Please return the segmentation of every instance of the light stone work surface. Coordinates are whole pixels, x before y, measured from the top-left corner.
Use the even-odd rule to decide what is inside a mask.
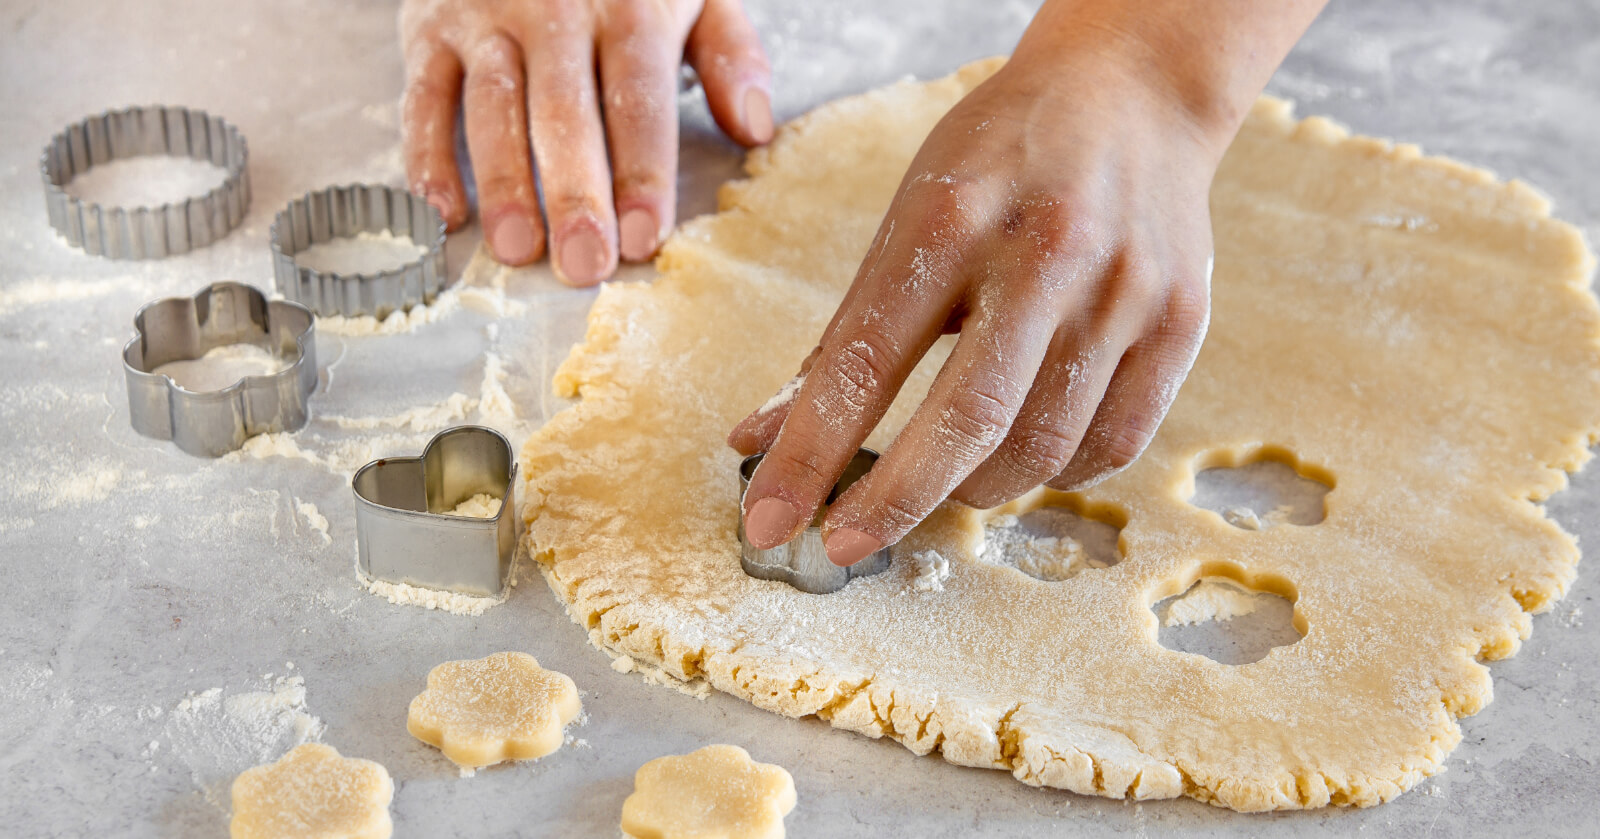
[[[526,563],[508,600],[473,616],[392,604],[359,588],[349,474],[375,457],[415,454],[444,424],[490,424],[519,444],[566,403],[551,393],[552,373],[580,338],[593,292],[564,289],[543,264],[513,271],[466,272],[479,235],[470,227],[449,241],[453,286],[438,306],[403,319],[318,324],[322,380],[307,428],[231,458],[200,462],[130,430],[118,356],[139,305],[230,278],[271,288],[266,229],[280,206],[308,190],[357,180],[403,185],[397,122],[402,75],[393,2],[151,0],[133,5],[64,0],[0,8],[0,248],[0,452],[10,477],[0,484],[0,552],[9,575],[0,607],[0,822],[7,836],[215,837],[227,834],[231,780],[311,739],[384,765],[393,778],[395,835],[444,839],[523,835],[614,836],[634,771],[651,759],[727,742],[791,771],[801,804],[785,819],[790,835],[936,838],[1134,835],[1336,837],[1340,836],[1591,835],[1600,776],[1600,622],[1594,619],[1600,562],[1582,562],[1567,597],[1538,617],[1517,656],[1490,664],[1495,701],[1461,723],[1463,738],[1439,774],[1382,807],[1245,815],[1185,799],[1132,803],[1025,786],[999,771],[965,769],[807,720],[786,720],[719,691],[702,701],[645,683],[663,678],[647,661],[608,662]],[[1591,4],[1345,0],[1330,5],[1268,89],[1366,133],[1400,138],[1548,190],[1558,214],[1596,237],[1600,205],[1600,77]],[[227,116],[251,142],[254,203],[241,228],[209,248],[160,262],[120,263],[88,257],[58,242],[45,221],[36,158],[52,133],[96,110],[150,102],[185,104]],[[939,78],[968,61],[1010,50],[1034,2],[748,2],[773,61],[779,119],[906,77]],[[408,705],[433,665],[519,649],[583,687],[585,710],[556,756],[459,777],[458,768],[403,730]],[[684,94],[680,218],[714,210],[717,186],[740,173],[743,151],[717,136],[694,90]],[[1545,506],[1586,547],[1600,542],[1600,469],[1587,469]],[[952,555],[943,591],[916,591],[906,556],[893,569],[907,609],[949,609],[973,563]],[[1373,236],[1430,235],[1402,220]],[[1283,539],[1281,524],[1235,536]],[[654,271],[630,266],[621,279],[642,280]],[[727,325],[715,309],[705,316],[708,331]],[[166,177],[130,184],[141,195]]]
[[[591,311],[587,337],[556,375],[557,390],[582,402],[553,418],[525,447],[530,545],[555,590],[596,644],[791,717],[809,715],[966,766],[1003,768],[1025,783],[1120,798],[1192,797],[1242,811],[1381,804],[1436,772],[1461,736],[1455,717],[1478,712],[1492,696],[1485,661],[1509,656],[1575,577],[1576,544],[1534,505],[1565,484],[1600,428],[1600,307],[1586,285],[1594,261],[1576,228],[1550,218],[1548,203],[1528,188],[1403,145],[1352,136],[1321,117],[1295,121],[1282,100],[1260,100],[1224,160],[1211,194],[1216,262],[1211,329],[1194,369],[1147,452],[1128,470],[1078,495],[1042,490],[989,514],[948,503],[905,540],[905,549],[935,549],[954,565],[938,608],[901,597],[901,574],[870,576],[826,597],[744,575],[738,562],[736,454],[719,444],[724,431],[790,378],[835,310],[919,143],[945,111],[999,67],[999,60],[972,64],[942,81],[901,84],[826,105],[786,127],[772,146],[751,155],[749,179],[724,187],[721,212],[686,225],[665,245],[654,284],[606,287]],[[1150,604],[1188,589],[1201,576],[1222,576],[1296,601],[1295,624],[1306,637],[1245,666],[1161,648]],[[980,560],[985,519],[1065,503],[1098,520],[1121,522],[1121,563],[1051,582]],[[1250,532],[1188,503],[1198,469],[1241,466],[1262,457],[1279,458],[1331,486],[1322,523]],[[935,349],[866,444],[883,451],[919,401],[947,353]],[[715,307],[721,320],[708,331],[702,313]]]

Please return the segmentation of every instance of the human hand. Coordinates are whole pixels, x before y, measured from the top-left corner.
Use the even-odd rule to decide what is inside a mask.
[[[851,288],[801,373],[803,382],[792,402],[742,420],[728,440],[744,454],[767,451],[744,496],[746,535],[760,548],[782,545],[809,523],[844,466],[883,416],[916,363],[943,332],[961,335],[922,404],[873,469],[833,504],[823,524],[828,557],[847,566],[902,537],[948,496],[985,509],[1045,484],[1067,491],[1092,485],[1134,461],[1154,435],[1198,351],[1208,319],[1211,242],[1208,203],[1209,183],[1231,132],[1204,125],[1133,65],[1086,56],[1074,65],[1020,51],[1012,61],[955,107],[933,130],[910,167]]]
[[[586,287],[613,274],[618,260],[649,260],[675,221],[679,64],[686,59],[697,70],[716,124],[734,140],[749,147],[767,142],[773,134],[769,67],[760,43],[738,0],[404,0],[399,27],[408,72],[401,119],[409,189],[428,198],[453,230],[466,220],[469,207],[454,152],[457,106],[463,109],[467,145],[477,185],[480,220],[496,260],[517,266],[539,259],[548,244],[556,274],[570,284]]]

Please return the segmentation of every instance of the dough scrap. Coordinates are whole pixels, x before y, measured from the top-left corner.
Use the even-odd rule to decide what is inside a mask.
[[[562,745],[564,727],[576,717],[582,708],[574,681],[562,673],[546,670],[529,654],[518,652],[499,652],[480,659],[445,662],[433,668],[427,676],[427,689],[415,698],[408,709],[407,729],[413,736],[440,749],[448,759],[465,768],[478,768],[509,760],[530,760],[550,754]]]
[[[1253,613],[1259,608],[1261,595],[1248,591],[1226,577],[1200,579],[1192,588],[1168,604],[1165,626],[1194,625],[1210,621],[1222,622]]]
[[[647,762],[636,772],[634,792],[624,801],[621,823],[624,834],[641,839],[782,839],[785,834],[783,819],[796,805],[796,792],[791,775],[781,767],[754,761],[744,749],[734,745],[710,745],[685,755],[660,757]]]
[[[384,766],[369,760],[342,757],[335,748],[319,743],[301,744],[274,763],[251,768],[235,778],[231,790],[233,815],[230,824],[231,839],[387,839],[393,834],[389,807],[395,788]]]
[[[940,81],[901,84],[829,104],[783,128],[776,142],[749,155],[749,179],[723,187],[720,213],[688,222],[665,244],[654,283],[606,285],[591,309],[587,336],[555,376],[558,393],[581,398],[525,446],[530,546],[553,590],[596,645],[792,717],[808,715],[962,765],[1001,768],[1025,783],[1135,800],[1183,795],[1244,811],[1379,804],[1435,773],[1462,735],[1456,718],[1478,712],[1492,697],[1486,661],[1510,655],[1574,578],[1578,547],[1538,506],[1585,461],[1600,418],[1600,310],[1586,283],[1594,261],[1577,230],[1550,217],[1548,202],[1527,186],[1386,141],[1354,136],[1321,117],[1295,121],[1286,102],[1260,100],[1224,159],[1211,195],[1216,249],[1211,334],[1156,440],[1130,469],[1077,496],[1042,490],[991,512],[944,505],[896,550],[938,550],[954,571],[938,598],[899,596],[910,569],[855,580],[843,591],[821,597],[743,575],[738,564],[736,455],[722,443],[727,428],[790,380],[832,314],[920,141],[949,107],[997,68],[997,60],[971,65]],[[1234,666],[1160,647],[1153,604],[1205,576],[1220,576],[1291,599],[1303,640]],[[1024,514],[1046,504],[1118,511],[1122,561],[1049,583],[976,558],[987,517]],[[1196,471],[1267,458],[1331,481],[1321,524],[1245,531],[1190,503]],[[948,350],[931,352],[867,445],[882,449],[904,422]]]

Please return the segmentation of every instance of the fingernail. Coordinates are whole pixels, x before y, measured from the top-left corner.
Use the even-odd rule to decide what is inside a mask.
[[[746,539],[760,549],[772,548],[786,541],[799,523],[799,513],[790,503],[775,497],[767,497],[756,501],[747,514],[745,524]]]
[[[505,214],[496,224],[490,236],[491,245],[497,259],[502,263],[514,265],[524,264],[533,260],[539,244],[532,222],[520,211],[512,211]]]
[[[853,565],[882,548],[883,544],[875,538],[854,529],[844,528],[832,532],[825,540],[824,545],[825,551],[830,561],[837,566],[846,567]]]
[[[560,275],[572,285],[592,285],[604,279],[608,263],[605,245],[599,235],[584,226],[569,234],[560,247],[557,268]]]
[[[754,140],[759,143],[765,143],[771,140],[774,129],[770,100],[766,92],[758,88],[750,88],[744,96],[744,117],[747,129]]]
[[[619,220],[620,249],[622,258],[631,261],[640,261],[648,259],[657,248],[658,226],[654,215],[646,209],[636,208],[624,212]]]

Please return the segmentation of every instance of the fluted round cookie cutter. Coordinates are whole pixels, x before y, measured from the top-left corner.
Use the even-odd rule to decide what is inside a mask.
[[[393,312],[431,303],[447,280],[444,246],[447,228],[441,214],[421,196],[381,185],[354,184],[313,191],[293,201],[275,217],[269,236],[278,291],[286,298],[301,303],[320,316],[373,316],[381,319]],[[418,259],[393,269],[375,273],[343,274],[319,271],[299,264],[294,256],[312,246],[332,240],[386,232],[407,237],[426,249]]]
[[[118,259],[151,259],[176,255],[211,244],[235,228],[245,215],[250,199],[247,144],[241,133],[224,119],[184,107],[155,105],[128,108],[87,117],[56,134],[39,159],[50,225],[69,243],[89,254]],[[64,187],[85,170],[111,161],[149,155],[161,155],[205,160],[226,170],[224,182],[204,195],[151,207],[107,207],[68,195]]]
[[[317,385],[313,315],[304,307],[288,301],[270,301],[255,287],[235,282],[219,282],[190,297],[163,298],[143,306],[133,319],[137,334],[123,349],[132,428],[144,436],[172,440],[182,452],[214,458],[240,447],[248,437],[263,433],[299,430],[308,420],[307,402]],[[198,359],[214,348],[240,344],[256,345],[288,363],[272,374],[245,376],[218,391],[191,391],[155,369],[173,361]]]
[[[821,527],[828,508],[848,488],[868,472],[879,457],[878,452],[863,447],[854,455],[810,524],[799,536],[789,542],[770,549],[757,548],[747,540],[742,515],[738,527],[741,550],[741,566],[748,575],[761,579],[783,581],[804,592],[815,594],[828,594],[843,588],[853,579],[878,574],[890,567],[891,551],[886,546],[849,567],[836,566],[826,556]],[[738,470],[741,506],[749,483],[765,454],[759,453],[743,459]]]

